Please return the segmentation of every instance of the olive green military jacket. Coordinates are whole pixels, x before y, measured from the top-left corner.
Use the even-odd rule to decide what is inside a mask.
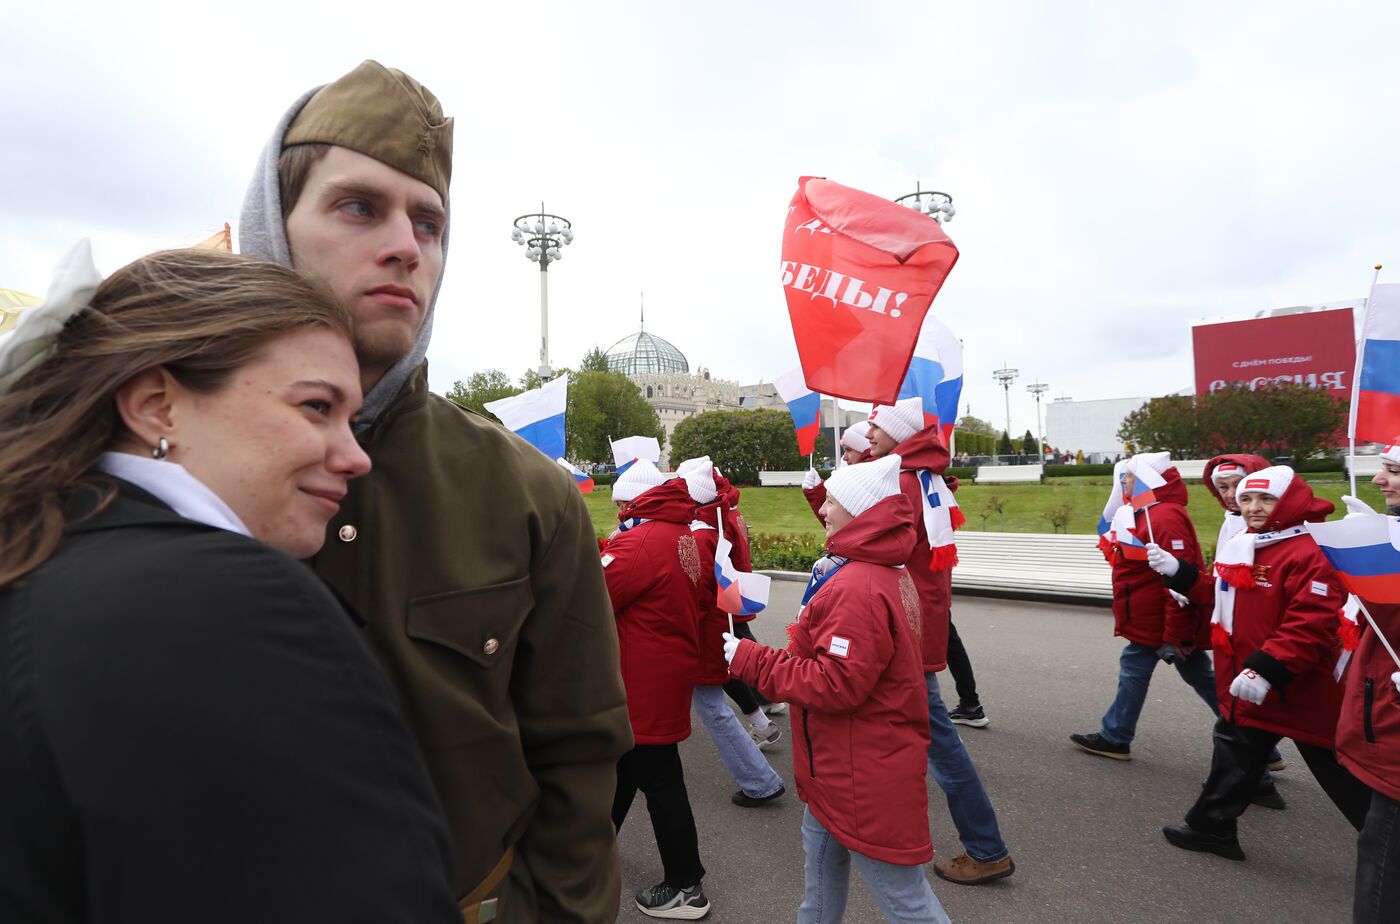
[[[442,802],[456,845],[455,883],[462,895],[484,880],[509,847],[516,851],[506,882],[492,893],[500,899],[497,922],[612,921],[618,910],[619,867],[611,812],[617,759],[632,746],[613,615],[588,512],[568,472],[496,423],[428,392],[426,363],[360,440],[374,463],[370,474],[354,483],[312,566],[366,618],[369,641],[395,688]]]

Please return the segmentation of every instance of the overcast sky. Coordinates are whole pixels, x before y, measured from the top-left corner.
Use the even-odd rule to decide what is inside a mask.
[[[1002,424],[1002,396],[990,373],[1005,362],[1024,372],[1013,389],[1012,431],[1034,428],[1034,407],[1023,386],[1036,378],[1077,399],[1163,394],[1191,385],[1190,322],[1270,308],[1364,297],[1376,261],[1400,267],[1400,184],[1396,171],[1400,6],[1392,3],[762,2],[423,3],[83,3],[12,9],[0,34],[0,286],[42,295],[54,262],[77,237],[90,236],[104,273],[149,250],[197,242],[235,219],[265,136],[293,98],[373,57],[422,80],[456,119],[452,244],[430,357],[434,389],[491,366],[518,375],[538,362],[538,271],[509,239],[510,221],[541,203],[573,220],[578,238],[550,273],[552,361],[563,366],[636,330],[639,293],[645,291],[647,327],[721,378],[768,381],[797,363],[777,269],[784,213],[799,176],[812,173],[891,198],[922,186],[951,192],[960,211],[947,228],[962,255],[933,309],[966,343],[964,410]]]

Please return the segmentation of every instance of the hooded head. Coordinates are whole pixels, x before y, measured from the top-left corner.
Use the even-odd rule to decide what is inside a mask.
[[[828,536],[835,534],[838,530],[886,498],[901,493],[899,474],[902,461],[899,456],[891,454],[879,459],[844,467],[834,472],[826,482],[827,500],[822,512]]]
[[[708,455],[692,459],[686,460],[676,469],[678,477],[684,480],[690,495],[698,507],[714,503],[718,498],[718,494],[713,465]]]
[[[1336,509],[1331,502],[1315,497],[1309,485],[1288,466],[1278,465],[1247,474],[1236,488],[1236,497],[1249,530],[1253,532],[1266,532],[1287,528],[1305,522],[1320,522]]]
[[[899,400],[893,405],[879,405],[873,408],[867,423],[867,441],[874,444],[879,437],[870,433],[871,428],[877,428],[882,431],[897,445],[903,442],[924,428],[924,419],[922,399],[916,397]]]
[[[1205,486],[1227,512],[1238,513],[1239,509],[1234,497],[1235,490],[1240,480],[1246,475],[1269,467],[1270,463],[1261,456],[1250,454],[1222,454],[1214,457],[1207,462],[1203,472],[1203,479]]]
[[[612,498],[614,502],[623,503],[632,501],[649,489],[663,484],[666,480],[654,464],[648,460],[638,460],[623,473],[612,486]]]
[[[448,185],[450,180],[453,124],[429,90],[403,73],[369,60],[333,83],[306,93],[283,115],[265,147],[244,200],[239,229],[240,252],[294,267],[325,282],[356,320],[356,349],[362,368],[366,398],[357,429],[369,427],[425,358],[447,250]]]

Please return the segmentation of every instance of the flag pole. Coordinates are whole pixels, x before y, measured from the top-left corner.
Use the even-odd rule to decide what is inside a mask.
[[[1153,532],[1150,515],[1150,505],[1143,508],[1144,513],[1149,534],[1149,542],[1155,544],[1155,539],[1153,536]]]
[[[835,469],[841,456],[839,438],[840,440],[840,418],[839,399],[834,396],[832,397],[833,421],[833,469]]]
[[[1367,621],[1398,668],[1400,668],[1400,656],[1398,656],[1384,634],[1376,623],[1363,602],[1359,596],[1356,597],[1360,609]]]
[[[1362,321],[1361,336],[1358,341],[1351,394],[1348,423],[1348,439],[1349,449],[1348,466],[1351,496],[1356,497],[1355,450],[1359,387],[1359,379],[1363,366],[1365,346],[1365,334],[1374,296],[1374,291],[1382,265],[1378,263],[1374,267],[1373,279]]]

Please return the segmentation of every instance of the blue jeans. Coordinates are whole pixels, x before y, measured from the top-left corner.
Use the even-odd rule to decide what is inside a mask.
[[[1130,745],[1134,738],[1136,726],[1146,698],[1151,677],[1159,659],[1154,648],[1135,642],[1128,642],[1120,657],[1120,671],[1116,697],[1102,718],[1101,736],[1113,744]],[[1205,651],[1198,649],[1185,658],[1178,658],[1174,664],[1176,670],[1218,717],[1219,711],[1216,694],[1215,677],[1210,659]]]
[[[802,830],[805,865],[804,899],[798,911],[797,924],[839,924],[843,919],[848,897],[850,864],[853,857],[861,876],[885,919],[898,924],[951,924],[929,883],[922,865],[902,866],[879,861],[848,850],[804,807]]]
[[[694,686],[692,698],[693,706],[714,742],[726,770],[745,794],[753,798],[763,798],[773,794],[783,787],[783,781],[771,767],[748,732],[729,707],[722,686]]]
[[[994,810],[974,765],[955,727],[950,719],[941,695],[936,673],[925,673],[930,715],[931,744],[928,751],[930,772],[946,797],[950,814],[964,849],[972,859],[981,862],[995,862],[1004,858],[1010,853],[1002,839]]]

